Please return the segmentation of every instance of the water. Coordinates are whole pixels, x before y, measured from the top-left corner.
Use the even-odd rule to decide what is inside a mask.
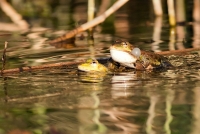
[[[133,133],[156,134],[166,133],[167,134],[199,134],[199,110],[200,106],[199,102],[200,76],[200,58],[199,51],[180,55],[169,55],[168,58],[177,68],[168,70],[151,72],[152,71],[137,71],[112,73],[99,75],[90,75],[77,71],[77,65],[67,66],[26,72],[7,74],[1,77],[0,84],[0,125],[0,134],[32,133],[39,134],[129,134]],[[164,9],[164,15],[162,19],[154,17],[151,1],[143,0],[139,2],[131,2],[120,10],[103,24],[95,29],[94,36],[94,47],[88,45],[86,31],[76,36],[75,43],[63,43],[51,45],[47,41],[58,36],[73,28],[75,24],[86,20],[86,2],[75,2],[71,8],[67,6],[70,2],[59,1],[58,3],[49,3],[45,2],[42,4],[38,1],[26,1],[23,8],[18,7],[18,11],[25,16],[32,26],[31,31],[16,32],[18,31],[0,31],[1,53],[4,46],[4,42],[8,40],[7,58],[6,69],[16,68],[24,66],[37,66],[41,65],[61,62],[78,61],[93,56],[104,61],[110,56],[109,51],[109,47],[115,39],[121,39],[129,41],[143,50],[163,51],[181,49],[195,47],[199,47],[199,37],[195,36],[195,30],[196,24],[180,25],[171,30],[168,23],[166,11]],[[188,2],[187,12],[191,17],[192,3]],[[7,22],[5,15],[3,21]],[[44,5],[46,10],[41,10]],[[16,3],[12,3],[17,9]],[[147,7],[141,6],[145,3]],[[162,27],[158,26],[162,23]],[[32,7],[39,7],[36,9]],[[188,20],[190,23],[190,16]]]

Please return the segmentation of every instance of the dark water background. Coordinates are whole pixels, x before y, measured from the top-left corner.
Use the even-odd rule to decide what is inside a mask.
[[[68,67],[29,72],[15,73],[2,76],[0,82],[0,134],[8,133],[13,134],[19,133],[52,134],[134,134],[138,133],[157,134],[199,134],[200,116],[199,117],[200,103],[200,61],[199,50],[189,54],[183,55],[171,55],[168,57],[174,65],[183,67],[172,70],[168,70],[161,72],[126,72],[110,74],[99,76],[90,76],[78,73],[76,65]],[[55,1],[51,0],[24,0],[10,1],[11,5],[17,10],[30,25],[30,30],[24,30],[16,31],[5,26],[0,29],[0,43],[1,53],[3,52],[4,42],[8,40],[7,58],[6,69],[27,66],[34,66],[53,63],[72,61],[78,61],[93,56],[101,59],[109,57],[109,47],[114,40],[120,39],[129,41],[143,50],[163,51],[190,48],[200,46],[199,23],[194,23],[192,15],[193,9],[193,1],[185,1],[186,20],[186,25],[179,24],[175,27],[170,27],[168,20],[167,5],[167,1],[162,1],[164,15],[159,18],[155,17],[153,9],[152,1],[148,0],[135,1],[131,0],[102,24],[95,28],[94,37],[94,46],[89,45],[86,32],[77,35],[74,43],[62,43],[51,45],[47,42],[57,37],[87,21],[87,0],[73,0],[69,1],[59,0]],[[2,11],[0,11],[1,24],[11,24],[12,22],[8,16]],[[97,12],[101,2],[96,0]]]

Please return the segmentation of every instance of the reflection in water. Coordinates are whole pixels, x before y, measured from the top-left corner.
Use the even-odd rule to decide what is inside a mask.
[[[156,41],[151,44],[152,46],[152,50],[155,52],[159,52],[160,51],[159,46],[159,45],[162,41],[161,40],[161,34],[162,22],[162,18],[163,17],[159,16],[155,18],[155,22],[154,26],[153,37],[152,36],[153,41]]]
[[[200,92],[200,87],[198,86],[197,87],[193,89],[194,95],[194,105],[192,110],[194,123],[193,124],[192,129],[193,127],[191,134],[198,134],[200,131],[199,124],[200,126],[200,117],[199,113],[200,109],[200,96],[199,98]],[[199,86],[199,82],[197,82],[197,86],[198,84]]]
[[[7,88],[7,77],[2,76],[4,77],[2,77],[3,81],[2,84],[5,96],[4,99],[5,97],[5,102],[9,101],[7,100],[8,98],[7,94],[8,96],[7,91],[8,93]]]
[[[140,79],[144,77],[145,77],[145,72],[141,71],[140,73],[140,71],[136,71],[136,72],[125,73],[121,73],[119,74],[113,75],[111,80],[112,86],[111,90],[112,98],[116,99],[117,98],[125,97],[125,98],[134,94],[131,91],[127,90],[131,88],[129,87],[137,86],[141,84],[143,82],[137,79],[139,78]]]
[[[103,82],[106,76],[106,73],[100,73],[102,72],[98,73],[100,72],[94,73],[88,73],[79,71],[79,77],[80,81],[85,82],[95,82],[100,83],[98,82]]]
[[[180,50],[183,49],[185,49],[184,45],[186,36],[185,33],[186,35],[185,30],[185,26],[176,26],[176,37],[177,35],[176,44],[176,48]]]
[[[158,101],[158,96],[156,95],[150,95],[150,105],[148,111],[149,116],[148,117],[146,123],[146,130],[147,134],[155,134],[155,131],[152,129],[153,125],[154,118],[156,114],[155,112],[155,108],[156,104]]]
[[[175,46],[176,40],[175,35],[176,37],[176,32],[174,27],[171,27],[170,30],[169,43],[169,50],[175,50]]]
[[[114,133],[120,133],[124,134],[131,133],[139,133],[141,128],[142,127],[133,120],[132,124],[129,121],[130,118],[135,118],[135,117],[140,116],[140,111],[138,111],[134,109],[129,109],[124,106],[129,105],[135,104],[128,99],[129,98],[138,94],[134,91],[133,90],[133,86],[136,90],[136,88],[142,85],[143,85],[141,81],[146,79],[148,74],[147,75],[145,71],[135,71],[137,72],[124,73],[116,74],[113,76],[112,77],[112,82],[111,80],[112,86],[111,91],[112,99],[117,100],[119,100],[120,104],[116,103],[118,105],[122,105],[122,107],[118,107],[118,106],[112,108],[108,110],[103,110],[104,114],[109,115],[109,121],[114,123],[115,126],[118,131],[114,131]]]
[[[166,103],[166,110],[165,108],[166,114],[166,120],[164,125],[166,133],[169,134],[171,134],[171,130],[170,125],[172,121],[173,117],[172,116],[171,109],[172,111],[172,104],[174,97],[174,90],[169,89],[167,90]]]
[[[101,114],[99,107],[100,101],[98,94],[101,92],[99,90],[98,92],[99,85],[92,84],[93,88],[90,96],[84,96],[79,98],[79,107],[83,107],[82,108],[78,110],[78,114],[77,116],[79,120],[80,124],[79,129],[80,134],[99,134],[97,133],[101,134],[105,133],[107,129],[105,125],[104,124],[100,122],[100,118]]]
[[[200,23],[196,22],[195,21],[193,25],[194,33],[192,46],[195,48],[196,48],[200,47],[200,29],[199,31],[200,27]]]

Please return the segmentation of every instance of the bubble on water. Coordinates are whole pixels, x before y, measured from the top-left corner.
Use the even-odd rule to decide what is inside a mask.
[[[132,54],[136,56],[137,57],[139,57],[141,54],[141,50],[139,48],[135,48],[132,50]]]

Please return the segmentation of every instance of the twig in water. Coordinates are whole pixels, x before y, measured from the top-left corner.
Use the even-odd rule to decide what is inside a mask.
[[[3,71],[3,74],[14,73],[18,73],[26,71],[27,71],[42,70],[52,68],[67,66],[79,64],[83,62],[84,61],[80,61],[76,62],[68,62],[56,63],[43,65],[37,66],[31,66],[33,67],[29,66],[18,68],[8,69]]]
[[[2,57],[2,65],[1,74],[3,74],[4,69],[5,71],[6,58],[6,51],[8,42],[5,42],[4,47],[4,49]]]
[[[109,9],[99,16],[92,20],[86,23],[75,29],[70,31],[64,35],[49,42],[51,44],[60,42],[68,39],[73,37],[77,34],[84,31],[97,25],[101,23],[109,16],[117,10],[127,2],[129,1],[127,0],[119,0],[115,2]]]

